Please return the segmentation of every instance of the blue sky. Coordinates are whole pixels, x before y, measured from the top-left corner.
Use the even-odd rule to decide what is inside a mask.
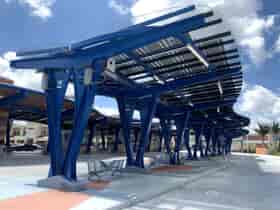
[[[100,1],[86,0],[81,1],[51,0],[0,0],[0,74],[14,79],[18,85],[38,89],[40,85],[40,75],[31,72],[13,72],[8,65],[9,60],[15,57],[14,51],[25,49],[36,49],[53,47],[71,43],[104,33],[111,32],[151,17],[160,15],[162,9],[174,7],[183,7],[191,4],[206,5],[213,8],[225,21],[236,37],[241,53],[244,66],[244,77],[245,83],[244,90],[235,109],[253,119],[252,127],[254,127],[257,121],[269,122],[273,120],[280,120],[280,87],[278,79],[280,75],[280,1],[276,0],[152,0],[104,0]],[[97,98],[97,107],[102,108],[107,114],[116,113],[115,104],[108,100]]]

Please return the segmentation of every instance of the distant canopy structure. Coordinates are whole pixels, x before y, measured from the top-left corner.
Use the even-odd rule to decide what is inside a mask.
[[[116,98],[118,105],[125,144],[127,157],[127,164],[139,167],[144,167],[144,154],[153,118],[159,117],[166,145],[170,139],[168,134],[172,123],[176,128],[176,143],[174,153],[174,163],[179,163],[180,159],[179,152],[190,128],[194,129],[197,136],[196,145],[201,148],[200,136],[203,135],[214,142],[220,134],[230,139],[240,136],[248,131],[242,129],[249,125],[249,119],[239,115],[232,110],[242,88],[242,68],[239,58],[239,54],[230,31],[225,30],[222,24],[222,19],[215,18],[212,11],[198,11],[193,5],[115,32],[99,36],[80,42],[57,48],[20,52],[16,53],[20,58],[11,62],[12,68],[29,69],[37,69],[45,74],[45,90],[47,103],[50,145],[51,166],[50,175],[63,174],[67,179],[76,180],[76,163],[83,134],[89,115],[89,111],[93,104],[95,95],[102,95]],[[68,82],[74,83],[75,95],[75,105],[74,124],[67,153],[64,157],[61,151],[60,123],[62,108],[62,102]],[[135,156],[131,149],[130,131],[132,115],[134,110],[139,110],[141,119],[140,125],[141,129],[140,141]]]

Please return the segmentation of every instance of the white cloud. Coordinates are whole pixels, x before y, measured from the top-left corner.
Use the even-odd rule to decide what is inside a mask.
[[[124,15],[128,14],[130,11],[130,9],[116,0],[110,0],[109,3],[109,7],[117,11],[119,14]]]
[[[51,17],[52,16],[52,12],[51,8],[55,2],[57,0],[5,0],[6,3],[10,3],[11,2],[16,1],[20,4],[28,7],[31,11],[31,15],[34,16],[40,17],[40,18],[45,20]]]
[[[40,90],[41,86],[41,74],[37,74],[35,70],[13,70],[10,68],[9,61],[10,61],[16,58],[16,53],[14,52],[8,52],[0,56],[0,75],[11,79],[15,81],[15,85],[27,88],[38,90]]]
[[[278,53],[280,53],[280,34],[275,44],[275,51]]]
[[[193,4],[203,7],[213,8],[217,15],[223,18],[224,21],[229,28],[233,32],[238,44],[242,47],[251,59],[253,63],[260,64],[267,58],[271,57],[270,53],[267,52],[267,45],[265,37],[267,32],[275,25],[275,16],[273,15],[263,17],[259,15],[259,11],[262,10],[262,0],[236,0],[232,1],[228,0],[180,0],[182,1],[174,0],[137,0],[130,8],[130,13],[132,17],[132,22],[137,23],[152,18],[177,9],[180,7],[184,7]],[[119,0],[118,5],[121,4]],[[128,6],[121,6],[126,8]]]
[[[280,121],[280,95],[260,85],[251,86],[247,84],[247,85],[235,107],[237,112],[250,117],[251,121],[250,127],[252,131],[255,128],[258,122],[268,123],[272,123],[272,121]]]

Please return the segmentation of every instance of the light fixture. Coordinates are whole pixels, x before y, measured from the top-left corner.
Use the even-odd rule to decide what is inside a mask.
[[[217,112],[220,113],[220,107],[217,107]]]
[[[209,63],[198,53],[196,49],[194,49],[194,47],[192,45],[188,44],[187,47],[192,53],[195,57],[196,57],[208,68],[209,67]]]
[[[223,95],[223,90],[222,85],[220,79],[217,83],[219,90],[220,94]]]
[[[90,85],[92,82],[93,73],[93,69],[89,67],[87,67],[84,72],[84,85]]]
[[[157,75],[153,75],[154,80],[155,80],[160,84],[165,84],[164,81],[161,80]]]

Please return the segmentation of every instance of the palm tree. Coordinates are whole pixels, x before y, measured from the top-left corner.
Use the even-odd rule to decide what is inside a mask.
[[[273,122],[271,127],[271,131],[273,138],[273,140],[274,142],[278,140],[279,139],[276,139],[278,136],[280,132],[280,124],[277,122]],[[280,142],[278,142],[278,151],[280,151]]]
[[[265,124],[258,123],[258,128],[255,129],[255,132],[262,137],[263,144],[265,144],[265,137],[270,131],[270,126],[269,126]]]

